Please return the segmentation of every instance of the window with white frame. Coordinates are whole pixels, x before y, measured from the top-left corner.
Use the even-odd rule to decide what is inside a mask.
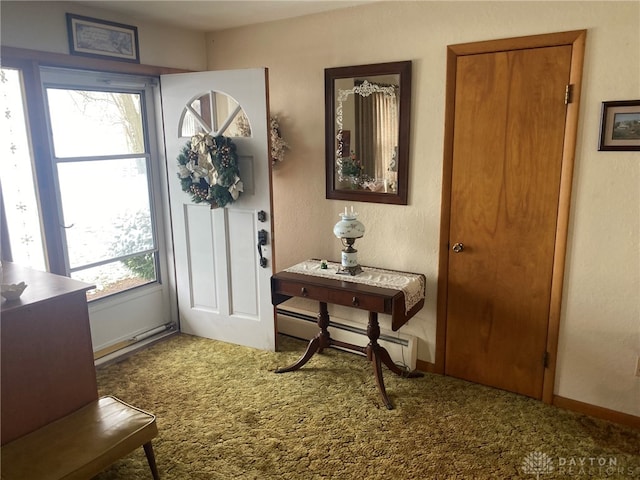
[[[8,198],[10,188],[5,185],[39,185],[33,191],[51,190],[56,205],[40,205],[28,210],[36,213],[36,220],[31,220],[31,233],[23,235],[19,227],[26,221],[22,215],[6,215],[11,255],[16,262],[17,245],[43,231],[44,242],[30,241],[33,257],[38,250],[46,252],[48,263],[58,265],[59,273],[96,285],[87,297],[92,300],[158,281],[160,277],[158,257],[159,253],[153,190],[158,188],[157,175],[157,143],[149,126],[154,124],[153,91],[157,82],[154,78],[50,68],[40,68],[41,92],[21,91],[22,96],[42,94],[41,112],[30,111],[44,121],[47,138],[41,140],[40,158],[33,162],[27,152],[29,147],[20,147],[22,155],[12,163],[21,163],[22,170],[5,164],[1,170],[5,211],[16,209],[14,197]],[[16,120],[12,128],[16,131],[22,128],[28,139],[28,122]],[[3,76],[19,77],[19,69],[2,69]],[[25,170],[28,164],[35,165],[35,175]]]

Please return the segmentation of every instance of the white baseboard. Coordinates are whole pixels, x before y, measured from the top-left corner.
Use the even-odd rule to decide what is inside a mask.
[[[278,332],[287,335],[305,340],[311,340],[318,332],[317,317],[310,312],[292,307],[282,309],[278,308]],[[416,369],[417,351],[417,337],[382,329],[378,343],[388,351],[394,363],[412,370]],[[364,347],[369,341],[366,332],[366,325],[359,324],[348,320],[331,316],[329,331],[333,339],[344,342]],[[345,350],[353,353],[353,350]]]

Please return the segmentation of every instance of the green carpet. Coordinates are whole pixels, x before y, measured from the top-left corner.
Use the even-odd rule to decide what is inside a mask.
[[[237,479],[504,479],[508,478],[549,479],[619,479],[640,478],[640,432],[547,405],[525,397],[444,376],[428,374],[418,379],[403,379],[384,369],[387,391],[396,408],[389,411],[382,405],[369,362],[364,357],[332,349],[313,357],[302,370],[281,374],[272,373],[275,368],[293,363],[305,349],[306,343],[281,336],[281,352],[266,352],[179,334],[119,362],[97,370],[100,394],[111,394],[157,415],[159,434],[153,443],[162,480]],[[99,475],[96,479],[152,479],[141,447]]]

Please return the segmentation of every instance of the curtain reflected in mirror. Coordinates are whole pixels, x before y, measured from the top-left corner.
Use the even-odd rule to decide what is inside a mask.
[[[326,90],[327,162],[327,198],[354,199],[373,202],[406,204],[406,197],[408,149],[408,130],[410,103],[410,73],[411,62],[397,62],[392,64],[379,64],[356,67],[344,67],[325,70]]]
[[[397,163],[396,159],[398,146],[398,85],[382,85],[378,84],[380,91],[374,91],[370,96],[355,95],[356,125],[360,127],[357,133],[356,149],[361,153],[365,175],[363,179],[363,187],[375,191],[396,191],[397,185]]]

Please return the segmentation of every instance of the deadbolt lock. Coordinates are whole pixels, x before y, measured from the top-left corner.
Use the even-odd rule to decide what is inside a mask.
[[[464,249],[464,244],[462,243],[455,243],[452,248],[452,250],[456,253],[461,253]]]

